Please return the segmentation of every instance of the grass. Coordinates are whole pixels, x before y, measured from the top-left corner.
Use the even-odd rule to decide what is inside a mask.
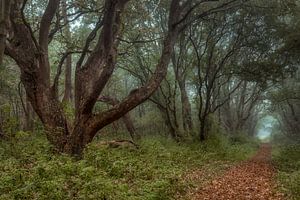
[[[65,155],[54,154],[45,138],[34,134],[21,133],[19,137],[10,142],[4,141],[0,142],[0,199],[68,199],[143,200],[164,200],[173,199],[177,196],[183,197],[193,183],[184,181],[184,177],[187,172],[196,169],[209,169],[213,172],[220,171],[222,167],[247,158],[253,154],[257,146],[249,143],[232,144],[226,139],[218,137],[212,138],[205,143],[178,143],[162,137],[148,137],[141,140],[139,149],[127,148],[119,148],[113,149],[97,145],[96,141],[89,145],[85,152],[82,160],[77,161]]]
[[[295,144],[291,145],[281,145],[276,146],[274,151],[273,152],[273,160],[278,170],[277,180],[278,179],[281,187],[281,191],[287,195],[291,200],[299,200],[300,198],[300,145],[298,144]]]

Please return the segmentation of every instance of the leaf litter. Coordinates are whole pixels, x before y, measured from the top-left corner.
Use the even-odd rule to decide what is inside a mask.
[[[190,200],[284,200],[285,198],[283,194],[276,191],[276,185],[273,179],[276,172],[274,168],[271,163],[271,144],[262,144],[259,150],[255,156],[250,159],[230,168],[222,175],[209,182],[204,186],[203,185],[193,191],[189,192],[188,196]]]

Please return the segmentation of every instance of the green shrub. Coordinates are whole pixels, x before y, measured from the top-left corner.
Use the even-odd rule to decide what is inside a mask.
[[[0,119],[1,120],[0,123],[2,127],[1,128],[3,132],[5,137],[7,138],[11,138],[15,137],[15,133],[18,129],[19,123],[18,124],[18,119],[12,113],[12,106],[9,104],[2,104],[4,105],[0,105],[0,110],[2,119]]]
[[[282,191],[287,194],[290,198],[294,200],[298,200],[300,196],[300,170],[298,171],[291,172],[289,173],[280,171],[278,174],[278,178],[280,182],[282,185]]]
[[[244,155],[240,156],[238,149],[244,149],[244,146],[233,146],[226,142],[221,145],[223,139],[215,137],[202,144],[196,143],[177,143],[172,140],[160,137],[150,137],[140,140],[140,149],[120,148],[115,149],[99,146],[96,141],[89,145],[85,152],[82,160],[78,161],[65,155],[54,154],[46,139],[38,135],[26,132],[20,132],[16,134],[18,139],[14,140],[14,145],[6,141],[0,142],[0,199],[75,199],[138,200],[143,199],[147,200],[172,199],[175,193],[179,192],[184,193],[187,188],[178,178],[187,170],[208,166],[219,170],[221,162],[236,161],[248,157],[253,150],[249,148],[243,151]]]
[[[282,191],[288,195],[291,196],[291,199],[299,199],[300,195],[300,146],[299,144],[297,145],[285,145],[277,146],[273,152],[273,161],[275,164],[278,170],[278,179],[280,182],[282,186]]]

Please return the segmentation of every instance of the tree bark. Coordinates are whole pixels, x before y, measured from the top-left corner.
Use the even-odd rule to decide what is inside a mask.
[[[72,92],[72,55],[70,54],[66,57],[65,68],[65,87],[63,100],[64,102],[68,102],[72,101],[73,97]],[[67,52],[70,51],[70,47],[71,35],[70,28],[68,24],[67,9],[67,2],[68,1],[64,0],[62,2],[62,12],[64,24],[67,24],[65,30],[65,36],[67,43],[66,50]]]
[[[9,22],[10,8],[11,0],[0,0],[0,65],[2,65],[4,52],[6,44],[7,32],[8,34],[9,26]]]
[[[178,47],[179,48],[178,52],[174,52],[172,56],[172,64],[176,80],[179,86],[181,98],[182,116],[182,122],[183,128],[185,131],[189,131],[193,130],[193,126],[191,110],[191,105],[189,99],[189,97],[186,90],[186,78],[188,71],[188,65],[186,62],[185,58],[187,55],[183,53],[187,53],[187,44],[188,40],[185,39],[184,34],[181,34],[180,37]]]
[[[13,12],[11,12],[12,29],[14,32],[14,37],[5,50],[6,54],[15,60],[19,67],[21,72],[21,80],[24,86],[29,100],[33,108],[41,120],[45,128],[45,132],[48,139],[59,152],[63,152],[75,155],[81,154],[84,148],[94,137],[98,131],[107,125],[115,121],[140,104],[145,101],[153,94],[167,74],[168,65],[170,60],[175,42],[179,32],[182,27],[182,20],[178,21],[185,14],[181,12],[187,7],[180,6],[180,0],[172,0],[169,14],[168,31],[164,40],[162,53],[153,75],[145,85],[134,90],[123,100],[108,110],[98,113],[93,113],[93,109],[98,98],[108,81],[114,71],[116,60],[118,43],[117,38],[121,24],[121,16],[128,0],[106,0],[104,8],[103,25],[98,40],[94,49],[89,55],[83,65],[81,61],[77,62],[75,76],[75,120],[70,127],[56,93],[57,89],[55,84],[51,85],[50,78],[50,64],[48,54],[49,33],[51,24],[60,2],[59,0],[49,1],[40,23],[40,29],[37,40],[30,26],[24,22],[22,15],[22,5],[17,1],[12,4]],[[87,52],[83,52],[83,58]]]
[[[19,67],[21,72],[21,81],[25,88],[28,100],[30,101],[33,108],[34,109],[44,125],[47,138],[55,146],[58,151],[62,151],[67,141],[67,137],[69,133],[65,116],[59,102],[56,98],[50,85],[50,78],[48,52],[48,38],[49,28],[51,24],[51,21],[58,6],[59,2],[55,0],[49,3],[41,20],[39,41],[37,41],[34,37],[29,27],[23,23],[22,11],[20,10],[21,5],[17,2],[12,3],[11,22],[12,30],[14,30],[14,39],[6,48],[6,53],[15,60]]]

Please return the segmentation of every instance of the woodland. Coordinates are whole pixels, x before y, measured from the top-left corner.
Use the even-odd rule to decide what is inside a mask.
[[[0,0],[0,199],[101,199],[105,200],[232,199],[300,200],[300,0],[64,0]]]

